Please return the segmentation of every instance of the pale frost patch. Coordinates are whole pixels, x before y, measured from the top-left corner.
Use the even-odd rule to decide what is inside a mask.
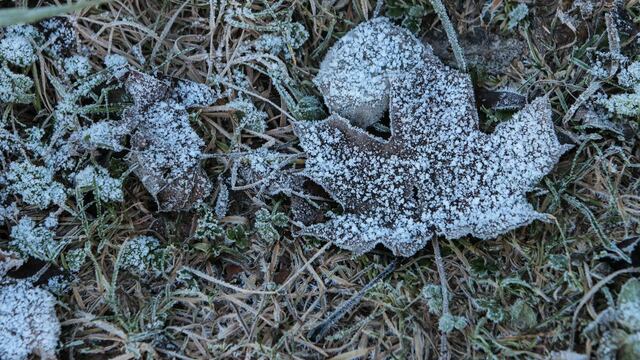
[[[60,251],[64,247],[65,243],[56,241],[54,238],[55,234],[52,230],[44,226],[36,224],[34,220],[29,217],[22,217],[18,223],[11,228],[10,239],[10,245],[16,248],[21,254],[45,261],[50,261],[56,258]]]
[[[72,76],[76,76],[81,78],[86,77],[90,73],[92,69],[89,60],[86,56],[78,55],[73,55],[64,59],[64,68],[67,75]]]
[[[102,167],[90,165],[85,168],[75,175],[75,180],[76,188],[83,189],[89,189],[93,190],[97,198],[105,202],[114,201],[123,201],[122,180],[111,177],[106,169]]]
[[[213,97],[200,96],[181,98],[179,103],[176,98],[179,94],[171,85],[169,79],[157,78],[135,71],[130,71],[125,82],[128,93],[134,98],[134,105],[126,110],[123,115],[135,126],[131,136],[131,151],[127,159],[133,170],[145,187],[154,197],[163,211],[171,211],[188,209],[200,202],[211,192],[212,185],[200,164],[204,142],[191,127],[185,104],[204,106],[209,104],[199,102],[213,100]],[[193,89],[202,90],[200,86],[182,85]]]
[[[0,352],[3,360],[26,360],[32,353],[44,359],[54,359],[60,333],[60,325],[55,313],[55,300],[51,294],[44,290],[36,288],[25,282],[20,282],[10,285],[0,286],[0,335]]]
[[[378,17],[355,28],[340,39],[328,52],[321,64],[319,73],[313,81],[324,95],[325,101],[331,112],[343,116],[357,126],[364,128],[378,121],[388,106],[389,78],[396,73],[408,72],[425,62],[439,61],[434,57],[430,46],[424,44],[407,30],[393,25],[388,18]]]
[[[167,250],[162,248],[158,239],[151,236],[137,236],[126,241],[123,245],[120,256],[120,263],[123,268],[139,276],[146,276],[150,273],[155,276],[162,274],[167,268],[167,261],[170,255]]]
[[[27,36],[15,35],[11,35],[3,38],[0,42],[0,58],[1,58],[17,66],[22,67],[30,66],[36,59],[35,50],[30,40]]]
[[[33,85],[33,80],[25,75],[13,73],[8,67],[2,66],[0,69],[0,104],[5,103],[18,103],[27,104],[33,102],[34,96],[31,92]]]
[[[60,183],[53,180],[54,171],[46,167],[33,165],[29,160],[24,160],[20,162],[12,162],[9,166],[9,170],[6,175],[7,189],[11,192],[16,193],[21,195],[23,200],[26,204],[35,206],[40,209],[44,209],[52,204],[62,204],[66,199],[66,194],[64,186]]]

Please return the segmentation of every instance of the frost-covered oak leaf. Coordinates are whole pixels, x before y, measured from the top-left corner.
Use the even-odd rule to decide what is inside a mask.
[[[484,239],[493,237],[546,216],[535,211],[524,196],[555,164],[565,149],[558,141],[553,129],[550,106],[546,98],[536,99],[508,121],[499,124],[492,135],[485,134],[478,130],[478,119],[470,78],[431,57],[409,71],[387,74],[388,90],[380,100],[388,99],[392,135],[387,140],[375,137],[336,114],[323,121],[297,122],[294,128],[308,157],[303,174],[319,184],[343,207],[344,211],[327,222],[308,226],[300,234],[318,236],[335,242],[339,246],[362,254],[380,243],[391,249],[396,255],[410,256],[423,247],[432,236],[442,235],[452,240],[469,234]],[[411,41],[414,48],[420,43],[407,31],[396,27],[385,20],[377,19],[359,26],[354,31],[370,34],[370,42],[361,44],[368,49],[347,49],[356,64],[364,54],[377,55],[371,49],[380,47],[379,42],[389,43],[388,37],[377,37],[377,33],[405,33],[394,41]],[[429,53],[426,49],[417,48],[417,53]],[[365,109],[361,116],[369,116]],[[338,57],[334,49],[331,56]]]
[[[158,78],[132,70],[128,74],[125,82],[127,91],[133,97],[134,105],[125,111],[124,116],[135,125],[131,138],[131,150],[128,160],[134,171],[145,187],[154,197],[163,211],[173,211],[189,209],[211,193],[212,185],[200,163],[204,142],[190,126],[188,113],[186,108],[194,106],[206,106],[215,101],[211,89],[203,85],[180,80],[174,85],[169,78]]]

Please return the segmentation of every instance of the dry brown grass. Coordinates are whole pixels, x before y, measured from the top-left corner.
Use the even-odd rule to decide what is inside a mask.
[[[364,295],[364,299],[333,326],[328,336],[314,343],[308,333],[366,285],[394,259],[382,248],[360,257],[320,241],[291,237],[295,226],[282,232],[282,239],[271,245],[263,242],[251,231],[255,210],[277,204],[287,214],[290,200],[284,196],[256,199],[253,190],[233,192],[230,215],[220,221],[228,228],[243,224],[249,237],[248,247],[230,246],[215,256],[221,242],[194,240],[195,213],[157,213],[152,199],[136,179],[128,177],[124,203],[97,208],[78,203],[70,205],[82,216],[64,216],[57,235],[74,238],[73,245],[89,244],[93,257],[84,266],[70,292],[61,298],[60,315],[63,326],[61,358],[84,359],[174,358],[179,359],[329,358],[414,359],[437,358],[439,350],[438,318],[430,313],[420,292],[425,284],[440,284],[431,246],[400,262],[396,270]],[[577,314],[575,351],[592,352],[592,344],[579,335],[582,328],[607,305],[602,290],[587,298],[584,307],[577,310],[577,305],[597,282],[618,269],[639,265],[608,261],[596,256],[608,246],[637,237],[640,212],[639,153],[635,120],[628,120],[631,133],[627,138],[582,126],[579,120],[561,121],[568,108],[592,81],[582,65],[598,50],[608,50],[604,15],[613,5],[597,6],[594,15],[581,21],[575,33],[553,16],[563,2],[539,0],[532,4],[527,26],[508,32],[506,13],[516,3],[499,1],[493,21],[482,16],[483,1],[447,1],[449,12],[461,39],[478,28],[516,38],[526,44],[526,52],[497,75],[472,69],[476,87],[494,88],[516,82],[529,99],[547,93],[553,104],[558,132],[578,142],[529,199],[538,209],[554,215],[556,223],[537,223],[484,243],[471,238],[441,242],[452,312],[467,318],[469,326],[448,336],[452,358],[545,358],[551,351],[568,349],[572,331],[572,317]],[[217,155],[204,162],[210,178],[228,177],[230,148],[246,150],[262,145],[294,154],[299,152],[290,124],[291,111],[265,72],[266,61],[278,63],[288,70],[294,92],[318,96],[310,82],[327,48],[342,34],[372,15],[375,1],[337,1],[338,6],[325,6],[321,0],[254,1],[253,9],[264,9],[268,2],[277,13],[291,12],[293,20],[304,23],[311,37],[293,59],[243,56],[240,44],[259,35],[259,31],[229,25],[217,0],[115,0],[108,4],[71,14],[82,44],[90,50],[93,69],[100,70],[106,54],[120,54],[142,69],[206,83],[215,75],[231,79],[233,70],[246,72],[250,85],[250,96],[270,115],[267,133],[236,132],[238,116],[222,107],[228,98],[200,111],[194,126],[207,143],[206,153]],[[115,261],[121,244],[132,235],[149,234],[174,247],[174,270],[159,279],[141,279],[121,270],[114,278]],[[44,73],[56,71],[47,59],[40,60],[37,76],[43,115],[52,111],[57,100]],[[528,303],[534,315],[532,323],[521,326],[508,316],[510,308],[519,300]],[[432,11],[423,18],[421,35],[430,38],[442,37],[442,28]],[[176,284],[177,271],[184,267],[198,270],[192,290]],[[627,0],[630,24],[637,27],[640,4]],[[631,56],[637,48],[624,29],[622,52]],[[615,292],[628,274],[622,274],[603,286]],[[138,43],[147,61],[143,65],[130,51]],[[34,109],[16,112],[20,118],[33,122]],[[501,312],[504,319],[494,322],[486,312],[486,302],[497,317]],[[607,91],[615,91],[613,80],[603,85]],[[8,228],[0,228],[0,238],[8,238]],[[43,218],[47,213],[27,212],[35,218]],[[395,3],[423,3],[428,8],[427,1],[395,1]],[[485,118],[489,121],[496,112],[487,109]],[[232,87],[230,99],[239,91]],[[265,23],[249,21],[254,27]]]

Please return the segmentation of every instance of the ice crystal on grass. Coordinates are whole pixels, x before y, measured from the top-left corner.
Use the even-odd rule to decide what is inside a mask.
[[[33,80],[26,76],[25,75],[13,73],[8,67],[2,66],[0,69],[0,104],[5,103],[18,103],[27,104],[33,102],[34,96],[31,92],[33,85]]]
[[[456,316],[449,314],[444,314],[439,320],[439,327],[438,325],[439,330],[443,332],[448,333],[452,332],[454,329],[459,330],[463,329],[467,326],[468,322],[466,318],[462,316]]]
[[[3,59],[17,66],[22,67],[30,66],[36,59],[35,49],[34,48],[29,37],[20,35],[13,35],[11,36],[7,36],[0,40],[0,59]]]
[[[264,133],[266,129],[266,122],[268,118],[267,113],[264,112],[257,109],[251,101],[244,99],[236,99],[225,106],[237,111],[239,119],[240,119],[238,127],[241,129],[245,128],[258,133]]]
[[[67,252],[65,257],[69,271],[76,273],[80,270],[86,259],[87,255],[86,251],[81,248],[79,249],[74,249]]]
[[[62,59],[71,55],[75,47],[77,39],[77,34],[72,24],[67,18],[61,17],[55,17],[41,21],[38,25],[44,38],[44,49],[55,59]]]
[[[35,221],[29,217],[23,217],[16,225],[11,228],[10,239],[10,245],[16,248],[22,254],[44,261],[51,261],[56,258],[65,244],[55,240],[53,231],[41,225],[36,225]]]
[[[6,180],[8,183],[7,189],[14,193],[20,194],[25,203],[43,209],[53,204],[62,204],[66,199],[66,194],[64,186],[60,183],[53,180],[54,172],[50,169],[46,167],[33,165],[29,160],[24,160],[20,162],[12,162],[9,166],[9,170],[6,175]]]
[[[599,102],[606,107],[609,112],[621,116],[631,117],[640,115],[640,60],[632,63],[618,73],[618,80],[619,84],[625,87],[631,88],[634,92],[630,93],[624,93],[611,95],[609,98],[601,99]]]
[[[60,325],[56,316],[55,307],[55,299],[46,291],[32,286],[25,282],[0,286],[0,335],[0,352],[2,360],[26,360],[32,353],[43,359],[54,359],[60,333]]]
[[[76,55],[72,55],[64,60],[64,68],[67,75],[72,76],[76,76],[82,78],[87,76],[91,71],[91,65],[88,58],[86,56]]]
[[[101,121],[93,124],[86,128],[81,129],[71,135],[70,140],[73,143],[79,145],[82,150],[95,150],[99,148],[117,151],[123,151],[122,141],[125,135],[130,131],[125,124],[114,121]]]
[[[137,236],[126,241],[123,245],[120,256],[120,263],[123,268],[139,276],[145,276],[150,273],[155,276],[159,276],[167,270],[168,262],[170,255],[167,249],[161,247],[158,239],[151,236]]]
[[[12,251],[7,251],[0,249],[0,279],[3,279],[6,274],[10,271],[18,268],[24,264],[24,260],[16,253]]]
[[[256,212],[255,227],[256,231],[260,238],[270,244],[271,244],[280,239],[280,235],[277,228],[282,228],[288,224],[288,218],[284,213],[275,211],[271,212],[265,209],[261,209]]]
[[[173,100],[187,108],[202,106],[207,106],[214,103],[217,100],[210,87],[205,84],[198,83],[191,81],[178,80],[170,93]]]
[[[116,54],[110,54],[105,57],[104,63],[107,68],[115,77],[119,79],[123,77],[127,74],[128,70],[128,62],[126,58],[120,55]]]
[[[297,176],[290,170],[285,168],[293,158],[289,155],[281,153],[264,148],[260,148],[256,150],[242,155],[235,159],[232,168],[231,183],[235,190],[250,188],[254,188],[260,193],[265,193],[268,195],[275,195],[279,193],[290,194],[296,189]]]
[[[131,152],[127,158],[134,172],[160,205],[161,210],[168,211],[188,209],[210,194],[212,186],[206,174],[200,165],[201,152],[204,142],[191,127],[189,123],[189,115],[185,107],[189,105],[207,105],[199,102],[212,100],[214,97],[187,95],[170,87],[170,81],[133,71],[127,75],[126,86],[127,90],[134,100],[134,106],[126,110],[123,116],[128,118],[136,125],[131,137]],[[186,103],[181,103],[175,100],[177,96]],[[187,86],[199,90],[199,86]]]
[[[430,46],[424,45],[407,30],[395,26],[386,18],[380,17],[355,27],[331,48],[322,62],[317,77],[313,80],[323,94],[330,111],[347,119],[357,126],[364,128],[378,121],[388,106],[389,80],[394,74],[408,72],[425,62],[438,61],[434,57]]]
[[[85,168],[75,175],[75,182],[76,188],[83,189],[89,189],[93,190],[97,198],[104,202],[115,201],[123,201],[122,180],[111,177],[106,169],[98,166],[95,167],[90,165]]]
[[[195,239],[204,240],[212,240],[223,235],[224,233],[224,229],[219,223],[215,211],[208,206],[202,205],[199,209],[200,214],[197,223],[196,229],[193,236]]]
[[[479,238],[488,239],[546,216],[535,211],[524,197],[554,165],[565,148],[559,144],[553,129],[550,105],[546,98],[536,99],[508,121],[499,124],[492,135],[480,133],[471,83],[467,76],[445,66],[432,56],[424,56],[427,60],[405,70],[396,72],[376,96],[378,102],[388,98],[391,124],[391,137],[387,140],[380,139],[352,125],[340,115],[333,115],[324,121],[295,123],[294,129],[308,157],[303,174],[324,187],[346,212],[327,222],[306,227],[300,233],[332,240],[341,247],[360,253],[366,252],[379,243],[389,247],[396,255],[410,256],[425,245],[432,236],[439,235],[454,239],[470,234]],[[414,52],[401,52],[407,44],[392,44],[397,41],[415,44],[409,47],[415,50],[416,40],[406,31],[397,28],[385,20],[376,19],[352,30],[357,34],[368,34],[367,49],[396,49],[397,63],[415,63]],[[362,49],[346,47],[340,41],[327,57],[341,59],[334,69],[338,74],[356,64],[364,67]],[[351,110],[362,109],[354,116],[369,117],[369,99],[363,99]],[[370,72],[361,70],[356,82],[366,84],[375,83],[377,75],[368,78]],[[344,85],[340,81],[354,82],[352,78],[337,78],[329,85],[338,88]],[[334,95],[330,89],[320,87],[326,95]],[[426,49],[419,54],[430,54]],[[405,54],[410,60],[400,59]],[[356,35],[346,34],[351,39]]]
[[[508,17],[509,17],[508,28],[512,30],[517,27],[520,22],[525,19],[529,12],[529,9],[527,5],[523,3],[520,3],[514,8],[509,12]]]

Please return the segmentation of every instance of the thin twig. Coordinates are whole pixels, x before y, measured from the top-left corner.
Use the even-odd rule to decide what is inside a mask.
[[[394,259],[385,269],[348,300],[342,304],[328,317],[317,326],[310,331],[308,337],[311,340],[315,342],[321,341],[327,334],[331,327],[338,321],[348,312],[354,308],[362,299],[368,290],[369,290],[381,280],[394,271],[397,266],[398,260]]]

